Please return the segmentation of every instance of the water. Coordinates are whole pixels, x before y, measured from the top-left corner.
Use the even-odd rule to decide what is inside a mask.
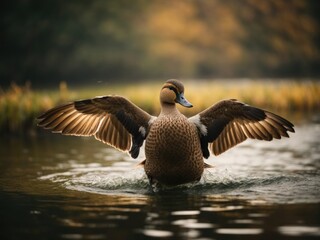
[[[162,239],[320,239],[320,125],[318,120],[296,126],[296,133],[291,135],[291,139],[270,142],[248,141],[217,157],[212,157],[206,162],[216,167],[205,171],[200,182],[171,188],[152,190],[142,168],[135,166],[143,157],[138,160],[133,160],[128,156],[90,138],[69,137],[51,134],[45,134],[32,138],[7,137],[1,138],[0,185],[0,239]]]

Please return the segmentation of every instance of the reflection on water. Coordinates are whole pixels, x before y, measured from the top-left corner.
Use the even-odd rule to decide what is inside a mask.
[[[128,156],[91,139],[67,137],[50,134],[31,139],[10,138],[1,140],[0,183],[0,218],[2,230],[0,234],[0,239],[147,239],[151,238],[174,239],[317,239],[320,235],[320,153],[319,144],[320,128],[319,124],[315,123],[296,127],[297,132],[288,139],[270,142],[248,141],[218,157],[211,157],[208,162],[216,167],[206,170],[200,182],[160,190],[156,193],[150,188],[143,169],[135,166],[143,157],[138,160],[133,160]]]

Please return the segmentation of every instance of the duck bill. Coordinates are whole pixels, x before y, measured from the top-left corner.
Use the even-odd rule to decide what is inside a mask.
[[[183,93],[182,93],[178,95],[176,99],[176,102],[180,104],[185,107],[190,108],[194,106],[185,98]]]

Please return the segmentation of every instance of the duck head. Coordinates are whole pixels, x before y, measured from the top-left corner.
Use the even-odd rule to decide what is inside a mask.
[[[184,97],[184,88],[183,84],[179,81],[175,79],[169,79],[171,80],[167,80],[161,90],[160,96],[160,100],[162,104],[176,105],[174,103],[178,103],[185,107],[190,108],[194,106]]]

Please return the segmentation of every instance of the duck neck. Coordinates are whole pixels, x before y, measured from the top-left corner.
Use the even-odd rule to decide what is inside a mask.
[[[166,115],[179,114],[179,110],[177,109],[176,104],[162,102],[161,105],[161,111],[160,115]]]

